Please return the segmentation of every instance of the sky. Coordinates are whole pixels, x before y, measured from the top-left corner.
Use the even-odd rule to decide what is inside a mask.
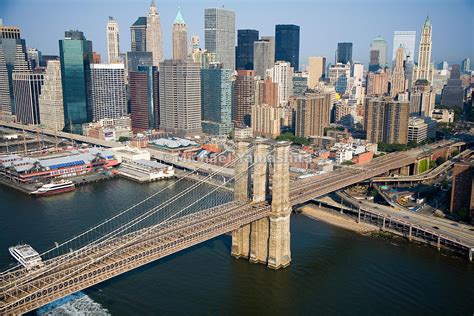
[[[433,36],[432,61],[436,63],[445,60],[451,63],[459,63],[468,56],[474,62],[474,0],[264,0],[222,0],[218,1],[202,0],[155,0],[160,15],[163,36],[164,58],[172,58],[171,27],[179,6],[188,27],[188,36],[195,34],[200,36],[202,48],[204,45],[204,8],[223,6],[236,12],[236,29],[258,29],[261,35],[274,35],[275,24],[300,24],[300,65],[306,65],[308,56],[326,56],[329,62],[333,62],[337,42],[353,41],[353,59],[368,64],[370,41],[379,35],[386,39],[388,45],[387,58],[391,60],[393,36],[393,31],[412,30],[417,31],[417,47],[421,28],[428,14],[433,25]],[[58,40],[64,38],[64,30],[77,29],[83,31],[88,40],[92,40],[94,50],[101,54],[103,62],[106,61],[106,24],[109,15],[115,17],[120,27],[120,48],[122,52],[130,51],[130,25],[140,16],[146,16],[151,0],[0,0],[0,17],[5,25],[12,25],[21,27],[22,38],[26,39],[27,47],[34,47],[46,54],[58,54]]]

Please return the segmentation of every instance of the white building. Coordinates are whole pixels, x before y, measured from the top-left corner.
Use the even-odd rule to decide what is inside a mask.
[[[92,115],[93,121],[98,121],[102,119],[113,119],[122,117],[127,114],[127,101],[125,81],[125,68],[124,64],[91,64],[90,67],[91,74],[92,98]]]
[[[153,66],[159,67],[159,63],[163,61],[162,34],[160,20],[160,16],[156,7],[154,0],[152,0],[147,17],[146,34],[146,47],[147,51],[152,53],[153,62]]]
[[[335,87],[336,92],[340,94],[344,94],[348,88],[348,83],[350,76],[351,72],[351,68],[350,64],[344,64],[338,63],[335,65],[331,65],[329,68],[329,77],[330,83],[334,85]]]
[[[427,117],[423,118],[419,117],[410,117],[409,121],[408,130],[408,141],[416,141],[416,143],[420,143],[429,138],[434,138],[436,131],[436,121],[433,120]]]
[[[119,27],[117,22],[113,17],[109,17],[109,19],[107,25],[107,43],[108,63],[120,62],[119,56],[120,54],[119,41]]]
[[[434,109],[432,113],[432,118],[438,122],[445,123],[453,123],[455,114],[453,110],[443,109]]]

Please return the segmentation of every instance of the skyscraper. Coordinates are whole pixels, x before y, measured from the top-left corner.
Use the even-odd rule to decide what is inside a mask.
[[[258,83],[258,93],[258,97],[256,97],[256,103],[261,105],[264,104],[270,106],[275,107],[279,106],[278,95],[279,91],[278,87],[278,83],[272,81],[271,77],[268,77],[264,80],[260,80]]]
[[[27,125],[36,125],[40,123],[40,115],[38,98],[41,92],[41,87],[43,83],[43,73],[28,71],[24,72],[13,72],[13,83],[15,103],[15,115],[18,122]]]
[[[146,20],[146,50],[153,54],[153,65],[159,67],[159,63],[163,61],[162,54],[162,34],[160,20],[160,16],[155,5],[154,0],[152,0]]]
[[[130,100],[132,128],[133,132],[140,132],[148,130],[158,129],[159,125],[159,79],[157,67],[149,65],[139,65],[136,70],[129,73]]]
[[[126,56],[126,70],[129,72],[138,71],[138,67],[141,66],[152,66],[153,64],[153,59],[152,54],[151,52],[141,51],[134,51],[130,52],[127,52]]]
[[[256,94],[256,90],[255,71],[251,70],[237,70],[237,75],[234,84],[232,118],[233,122],[238,126],[250,126],[251,122],[250,118],[251,112],[251,107],[255,104]]]
[[[119,36],[119,27],[117,21],[112,17],[110,15],[108,20],[107,27],[107,47],[108,59],[108,63],[112,63],[119,62],[119,56],[120,52],[119,41],[120,43]]]
[[[326,57],[320,56],[316,56],[318,57],[309,57],[309,77],[308,86],[310,89],[314,89],[314,88],[325,75],[326,63]]]
[[[380,36],[379,36],[372,40],[370,47],[370,56],[369,71],[376,71],[381,68],[385,68],[387,65],[386,59],[387,51],[387,44],[385,40]]]
[[[351,67],[349,66],[351,65],[338,63],[339,64],[333,65],[332,64],[329,68],[328,74],[330,82],[330,83],[334,85],[337,93],[342,94],[343,94],[347,91],[348,87],[348,81],[350,77]]]
[[[397,49],[401,46],[403,49],[403,59],[410,63],[414,62],[415,51],[416,35],[416,31],[394,31],[393,44],[392,60],[393,62],[396,58]]]
[[[295,135],[301,137],[320,136],[324,136],[324,129],[330,125],[331,93],[311,93],[298,97],[294,98],[292,108],[295,108]]]
[[[366,141],[373,143],[378,143],[380,142],[392,144],[406,144],[408,137],[409,109],[409,103],[406,101],[395,101],[388,97],[376,98],[367,97],[365,101],[365,109],[364,126],[367,133]]]
[[[36,68],[41,66],[42,52],[35,48],[29,48],[27,53],[29,62],[30,62],[31,69],[36,69]]]
[[[67,131],[82,134],[82,124],[90,122],[92,118],[91,99],[90,68],[92,57],[92,42],[87,40],[82,31],[71,31],[65,31],[65,39],[59,41],[59,45],[61,66],[61,74],[63,93],[65,127]]]
[[[416,81],[409,93],[410,107],[410,116],[418,116],[431,117],[435,106],[435,93],[430,83],[426,80],[421,79]]]
[[[205,12],[204,20],[205,24],[205,49],[210,52],[216,54],[216,61],[222,63],[224,69],[235,69],[235,12],[221,8],[207,8]]]
[[[420,43],[418,51],[418,62],[414,69],[413,82],[416,82],[416,80],[421,79],[428,80],[431,84],[433,80],[433,65],[431,64],[432,34],[432,26],[429,17],[427,17],[424,24],[422,28]]]
[[[200,39],[198,35],[192,35],[190,39],[190,47],[189,52],[191,53],[195,50],[199,49],[200,47]]]
[[[124,64],[91,64],[91,80],[92,92],[91,94],[92,120],[96,122],[102,119],[117,119],[127,114],[127,102],[125,82],[125,69]]]
[[[21,39],[19,27],[9,26],[5,26],[0,23],[0,103],[1,114],[9,115],[15,113],[15,107],[13,85],[13,71],[23,71],[29,69],[25,40]]]
[[[390,94],[394,97],[401,93],[405,92],[405,85],[404,54],[404,48],[401,46],[398,47],[395,59],[394,65],[391,78],[391,89]]]
[[[232,128],[231,122],[232,102],[232,92],[233,70],[229,69],[223,69],[221,64],[217,63],[213,63],[208,69],[201,69],[201,89],[202,131],[205,133],[217,135],[226,135],[230,133]]]
[[[187,27],[181,12],[179,8],[172,27],[173,49],[173,59],[182,60],[186,59],[187,55]]]
[[[347,64],[349,61],[352,65],[352,50],[353,44],[350,42],[340,42],[337,47],[336,54],[336,63],[338,63]]]
[[[147,51],[146,40],[146,39],[147,17],[139,17],[132,25],[130,28],[131,40],[131,51],[134,52],[142,52]]]
[[[295,71],[299,71],[299,57],[300,35],[300,27],[297,25],[275,25],[275,61],[284,61],[289,62],[291,66]]]
[[[308,77],[307,73],[297,72],[298,73],[294,73],[292,78],[293,84],[293,96],[302,96],[307,92],[308,88]]]
[[[257,30],[245,29],[243,30],[238,30],[238,37],[236,51],[236,70],[254,70],[254,42],[259,41],[259,33]]]
[[[388,94],[388,90],[389,74],[382,70],[380,70],[376,72],[369,72],[367,78],[367,95],[371,96],[376,95],[384,95]]]
[[[278,60],[272,68],[267,70],[267,77],[270,77],[272,81],[278,84],[278,104],[282,106],[286,106],[290,98],[293,94],[293,71],[294,73],[293,67],[291,67],[289,62],[279,61]]]
[[[259,40],[254,42],[254,50],[253,57],[254,55],[253,64],[254,70],[256,71],[256,75],[260,76],[261,78],[265,78],[266,74],[266,70],[272,68],[275,62],[275,38],[272,36],[266,36]]]
[[[201,89],[200,64],[188,61],[178,60],[166,60],[160,64],[159,79],[159,88],[160,128],[168,132],[181,136],[196,134],[201,133]]]
[[[450,74],[450,78],[445,86],[443,87],[441,99],[441,105],[446,106],[455,106],[459,108],[463,109],[464,103],[464,89],[462,85],[462,82],[460,78],[461,73],[460,69],[460,65],[454,64],[451,68]]]
[[[64,119],[63,96],[61,77],[61,67],[59,61],[50,60],[48,61],[44,77],[44,83],[41,89],[41,93],[39,97],[39,109],[42,126],[47,129],[60,131],[64,129]]]

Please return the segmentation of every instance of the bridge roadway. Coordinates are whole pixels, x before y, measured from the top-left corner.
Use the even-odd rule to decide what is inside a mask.
[[[255,204],[233,201],[220,206],[182,217],[113,239],[83,250],[76,255],[67,254],[45,262],[43,267],[33,271],[28,272],[24,269],[17,270],[0,276],[0,314],[16,314],[28,312],[63,297],[148,263],[231,231],[264,217],[270,215],[270,205],[265,202]],[[22,277],[28,277],[28,282],[22,282]]]
[[[15,314],[28,312],[53,301],[163,257],[231,231],[269,215],[271,207],[266,202],[255,204],[233,201],[220,206],[189,215],[116,238],[76,253],[68,254],[45,261],[43,267],[33,271],[19,269],[0,275],[0,314]],[[292,205],[300,204],[326,194],[414,162],[420,151],[413,151],[390,154],[377,158],[365,166],[347,167],[333,172],[296,181],[290,184],[290,200]]]

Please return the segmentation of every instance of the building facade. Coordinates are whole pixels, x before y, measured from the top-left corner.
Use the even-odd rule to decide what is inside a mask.
[[[162,62],[163,58],[162,35],[160,19],[159,13],[153,0],[152,0],[146,20],[146,50],[152,53],[153,59],[153,66],[159,67],[160,62]]]
[[[236,59],[236,70],[254,70],[254,42],[259,41],[259,34],[258,30],[245,29],[237,31],[237,36]]]
[[[232,109],[232,92],[233,70],[229,69],[223,69],[221,64],[212,64],[210,68],[201,70],[201,107],[202,131],[205,133],[217,135],[226,135],[230,133],[232,129],[231,119]]]
[[[30,71],[28,72],[13,72],[13,83],[15,103],[15,115],[19,123],[27,125],[36,125],[40,124],[39,97],[44,77],[43,73]]]
[[[299,57],[300,35],[300,28],[298,25],[294,25],[275,25],[275,61],[284,61],[288,62],[295,71],[299,71]]]
[[[254,70],[237,70],[237,75],[234,84],[233,100],[232,120],[236,126],[250,126],[251,122],[251,112],[252,106],[256,105],[256,93],[257,85]]]
[[[278,84],[278,104],[282,106],[287,105],[289,99],[293,94],[293,67],[291,67],[289,62],[278,61],[272,68],[267,70],[267,77],[271,78],[272,81]]]
[[[173,24],[172,30],[173,44],[173,59],[182,60],[186,59],[187,55],[187,27],[183,17],[180,10],[178,8],[178,12]]]
[[[96,122],[102,119],[117,119],[126,115],[127,113],[127,101],[125,81],[125,69],[124,64],[92,64],[91,67],[92,104],[92,121]]]
[[[369,71],[376,71],[381,68],[384,69],[387,65],[387,42],[380,36],[379,36],[372,40],[370,47],[370,56]],[[377,58],[372,58],[372,54],[373,55]],[[377,52],[374,55],[373,52]]]
[[[436,96],[430,84],[427,80],[418,80],[414,85],[412,89],[409,94],[410,106],[410,116],[420,116],[431,117],[435,106],[435,98]]]
[[[285,108],[278,106],[274,107],[263,104],[259,105],[252,106],[251,120],[251,124],[254,136],[258,136],[274,138],[280,135],[281,129],[281,122],[285,115]]]
[[[131,126],[133,131],[136,132],[158,129],[159,125],[159,77],[157,67],[151,66],[138,66],[137,70],[129,73],[130,105]]]
[[[401,46],[403,49],[403,59],[410,63],[414,63],[415,52],[416,38],[416,31],[395,31],[394,33],[393,42],[392,61],[396,60],[397,49]]]
[[[235,12],[221,8],[209,8],[205,10],[204,22],[205,24],[205,49],[210,52],[216,54],[216,61],[223,64],[224,69],[235,69]]]
[[[159,79],[159,89],[160,129],[180,136],[193,135],[201,133],[201,87],[200,64],[188,61],[174,60],[166,60],[160,64]]]
[[[432,26],[429,17],[427,17],[424,24],[422,28],[421,37],[418,52],[418,63],[414,68],[414,72],[412,80],[415,82],[419,79],[423,79],[429,81],[431,84],[433,80],[433,66],[431,63],[432,37]]]
[[[404,50],[402,46],[399,46],[398,50],[397,48],[391,79],[391,83],[390,96],[396,97],[397,95],[405,92],[405,80],[404,57]]]
[[[107,47],[108,59],[108,63],[113,63],[120,62],[120,49],[119,42],[120,44],[119,33],[119,27],[117,22],[113,17],[109,17],[107,25]]]
[[[61,76],[61,67],[59,61],[49,60],[47,64],[44,77],[44,83],[41,89],[41,93],[39,97],[39,109],[41,121],[41,126],[47,129],[59,131],[63,130],[65,126],[64,120],[63,94]]]
[[[409,121],[408,130],[408,142],[412,141],[418,144],[428,139],[434,139],[436,135],[436,128],[437,122],[428,117],[420,118],[422,117],[410,117]]]
[[[376,72],[369,72],[367,76],[367,90],[366,94],[369,96],[377,95],[381,96],[382,95],[387,95],[388,93],[389,74],[384,71],[380,70]]]
[[[82,130],[82,124],[90,122],[92,118],[91,97],[90,65],[92,60],[92,42],[87,40],[82,32],[78,31],[65,31],[65,39],[59,41],[60,54],[61,74],[63,93],[65,129],[70,132],[81,134]]]
[[[336,54],[336,63],[346,64],[349,63],[353,64],[352,55],[352,50],[353,44],[349,42],[340,42],[337,47]]]
[[[294,98],[292,107],[295,111],[294,118],[295,135],[301,137],[307,138],[311,136],[324,136],[324,129],[329,126],[330,122],[331,101],[331,97],[330,93],[316,94],[311,93],[301,97]]]
[[[258,41],[254,41],[254,52],[253,54],[254,58],[253,62],[254,70],[256,71],[256,75],[260,76],[261,78],[265,78],[266,74],[266,70],[272,68],[275,62],[275,38],[271,36],[263,37]]]
[[[326,61],[326,57],[320,56],[315,56],[313,57],[309,57],[309,60],[308,65],[309,63],[308,72],[309,70],[308,86],[310,89],[314,89],[318,84],[320,80],[320,79],[325,77]]]
[[[131,40],[131,51],[134,52],[143,52],[147,51],[146,40],[147,17],[139,17],[132,25],[130,28]]]
[[[377,98],[369,97],[365,101],[365,108],[364,127],[367,133],[366,141],[373,143],[377,143],[381,142],[391,144],[406,144],[408,140],[409,106],[408,101],[395,101],[388,97]]]

